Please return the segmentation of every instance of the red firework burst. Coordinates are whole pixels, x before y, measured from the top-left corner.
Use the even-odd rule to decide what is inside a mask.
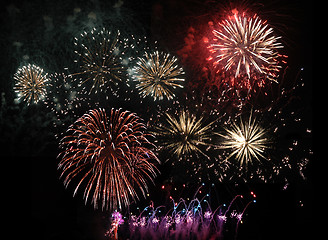
[[[147,180],[152,180],[156,175],[157,170],[155,166],[150,160],[154,160],[159,161],[153,152],[149,149],[152,145],[148,140],[145,131],[145,126],[141,120],[136,114],[125,111],[112,109],[108,117],[104,109],[95,109],[90,111],[78,119],[68,129],[69,134],[60,141],[60,148],[64,150],[60,155],[62,159],[59,164],[58,168],[62,170],[61,177],[65,176],[64,183],[65,187],[74,179],[80,177],[74,192],[74,196],[81,185],[85,187],[84,193],[85,203],[91,197],[94,208],[98,208],[98,202],[101,201],[102,209],[114,209],[129,205],[131,200],[138,199],[137,188],[145,196],[148,189],[147,184]]]
[[[288,57],[279,54],[278,50],[284,47],[279,41],[280,37],[274,35],[273,28],[269,27],[266,21],[261,20],[257,15],[250,16],[245,13],[240,13],[234,9],[233,14],[217,24],[217,28],[212,24],[213,28],[212,32],[213,36],[208,47],[211,55],[206,60],[212,61],[218,72],[224,72],[229,73],[229,79],[224,81],[239,88],[245,88],[248,90],[255,87],[264,87],[267,82],[276,82],[281,68],[282,58]],[[203,42],[209,42],[206,37]]]

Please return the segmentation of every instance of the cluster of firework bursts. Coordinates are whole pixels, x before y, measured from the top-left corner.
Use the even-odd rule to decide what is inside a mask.
[[[255,178],[267,182],[281,173],[298,170],[302,176],[308,160],[306,156],[300,159],[289,157],[284,148],[294,151],[298,146],[298,141],[293,140],[290,145],[280,141],[279,132],[290,123],[285,118],[290,114],[291,124],[300,121],[295,111],[285,112],[291,92],[277,86],[280,91],[274,99],[265,100],[269,105],[257,108],[254,100],[268,98],[273,85],[281,86],[282,72],[287,56],[280,52],[283,48],[280,36],[276,36],[274,30],[267,22],[256,15],[234,9],[229,15],[215,23],[209,22],[209,35],[202,38],[202,44],[197,47],[191,36],[185,39],[188,46],[173,54],[159,50],[145,38],[123,37],[120,32],[94,28],[74,38],[75,68],[66,68],[66,73],[47,74],[43,69],[33,64],[29,64],[18,69],[14,77],[18,101],[25,101],[28,105],[43,102],[55,115],[54,125],[58,131],[57,136],[60,140],[59,169],[66,187],[73,182],[75,186],[74,194],[83,187],[85,201],[91,200],[93,207],[112,210],[125,208],[142,196],[147,196],[149,182],[153,182],[159,172],[158,163],[166,162],[179,171],[179,175],[198,181],[248,181]],[[235,219],[238,226],[245,210],[238,212],[222,207],[212,210],[206,199],[198,200],[197,198],[188,203],[184,199],[174,204],[173,208],[164,215],[160,213],[162,208],[147,207],[138,215],[131,215],[128,221],[132,239],[163,239],[167,237],[177,239],[204,239],[221,236],[223,224],[230,219]],[[202,48],[202,64],[198,76],[188,81],[188,64],[196,60],[190,60],[190,52]],[[119,225],[123,224],[122,215],[114,211],[112,218],[112,227],[108,234],[116,239]],[[149,118],[146,122],[141,117],[145,112]],[[121,109],[127,107],[133,108],[133,112]],[[282,178],[286,179],[288,174],[283,174]],[[138,107],[140,114],[135,113]]]

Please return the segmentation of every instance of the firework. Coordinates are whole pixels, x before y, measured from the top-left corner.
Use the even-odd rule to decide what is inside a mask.
[[[214,56],[209,58],[214,60],[214,65],[222,64],[225,71],[232,71],[234,74],[234,78],[245,79],[245,85],[250,85],[252,81],[257,81],[257,85],[263,85],[266,78],[277,83],[278,73],[281,67],[280,65],[278,49],[283,48],[282,44],[278,40],[282,37],[276,37],[273,32],[273,29],[269,27],[266,21],[262,21],[258,16],[249,17],[244,13],[241,14],[235,11],[233,16],[229,16],[228,19],[224,20],[219,24],[219,28],[212,31],[214,36],[213,42],[210,46],[210,51]]]
[[[66,187],[75,177],[76,179],[79,174],[81,178],[75,189],[74,196],[83,182],[86,182],[84,194],[85,202],[91,197],[94,208],[98,208],[98,202],[101,201],[102,208],[111,209],[121,208],[130,204],[130,199],[138,199],[137,189],[145,196],[147,189],[147,180],[152,180],[156,175],[156,167],[149,160],[154,159],[158,161],[155,155],[146,145],[153,145],[148,141],[147,136],[144,132],[145,126],[136,114],[125,111],[112,109],[108,117],[104,109],[95,109],[84,115],[77,120],[68,128],[68,135],[61,140],[60,146],[64,151],[59,155],[63,157],[58,166],[62,171],[61,177],[65,176],[64,183]]]
[[[77,91],[72,85],[72,78],[63,73],[53,73],[55,74],[50,74],[51,82],[47,96],[44,101],[45,105],[49,108],[54,115],[55,118],[53,122],[53,126],[60,132],[65,132],[68,126],[71,124],[72,120],[69,116],[68,111],[73,108],[74,101],[79,101],[76,99]],[[57,138],[57,133],[56,136]]]
[[[20,99],[22,99],[29,104],[38,102],[45,97],[46,93],[46,88],[48,84],[49,79],[47,77],[47,73],[44,73],[43,69],[33,64],[29,64],[18,69],[14,76],[15,81],[16,81],[14,89]]]
[[[118,235],[117,231],[119,226],[120,225],[124,223],[124,221],[120,212],[115,211],[115,212],[112,213],[112,221],[110,230],[105,234],[105,236],[109,236],[111,240],[112,239],[118,239]]]
[[[179,112],[178,115],[165,113],[165,123],[155,128],[155,135],[160,139],[161,145],[163,148],[174,154],[177,158],[182,159],[188,157],[191,153],[202,154],[203,156],[207,156],[201,148],[201,146],[209,147],[212,134],[212,127],[213,123],[205,124],[203,116],[198,117],[192,114],[187,110],[184,109]]]
[[[105,29],[98,30],[94,28],[91,32],[85,32],[80,35],[80,38],[75,38],[74,44],[77,48],[75,52],[79,58],[75,62],[79,64],[80,71],[70,75],[75,76],[82,76],[79,84],[85,88],[89,93],[94,92],[111,90],[115,93],[117,85],[127,79],[127,68],[126,66],[129,60],[125,57],[124,52],[127,47],[127,39],[120,40],[120,32],[113,33]]]
[[[185,81],[183,77],[184,73],[183,69],[177,65],[177,58],[169,54],[163,53],[157,51],[150,54],[146,52],[143,58],[138,58],[137,66],[133,68],[133,79],[137,82],[137,88],[139,92],[142,97],[151,96],[156,100],[158,99],[161,100],[165,97],[170,100],[175,96],[174,91],[177,87],[181,88],[184,86],[180,85]]]
[[[179,202],[175,202],[173,198],[171,198],[173,208],[165,210],[163,205],[156,208],[152,206],[148,206],[138,215],[131,215],[129,221],[130,239],[219,239],[223,238],[224,230],[228,230],[227,226],[233,226],[229,223],[236,223],[236,227],[235,231],[237,234],[238,225],[242,220],[245,212],[249,205],[256,202],[255,199],[248,202],[241,212],[233,208],[233,203],[239,198],[243,198],[243,196],[238,195],[231,201],[229,205],[223,204],[215,209],[211,209],[210,200],[210,195],[206,194],[202,199],[195,198],[190,201],[180,198]]]
[[[234,156],[239,163],[241,167],[248,164],[253,162],[253,160],[261,161],[261,159],[266,159],[264,152],[270,147],[270,140],[267,136],[268,130],[262,127],[256,118],[252,118],[252,113],[247,121],[240,119],[239,123],[233,122],[229,127],[225,127],[225,134],[218,134],[223,138],[222,145],[218,148],[224,149],[228,149],[232,151],[227,158],[228,160]]]

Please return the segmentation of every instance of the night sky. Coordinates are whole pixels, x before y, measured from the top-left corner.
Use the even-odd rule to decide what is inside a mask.
[[[73,197],[74,187],[65,188],[57,170],[59,148],[52,123],[53,118],[49,110],[42,103],[27,105],[23,102],[15,103],[14,81],[13,76],[18,68],[28,63],[36,63],[50,73],[61,72],[70,67],[75,56],[72,50],[74,37],[92,26],[102,26],[119,29],[124,36],[134,35],[145,36],[152,41],[158,41],[159,49],[176,54],[185,44],[184,40],[190,26],[200,29],[225,6],[234,5],[239,1],[203,1],[197,0],[135,1],[60,0],[56,1],[32,0],[30,1],[9,1],[2,3],[0,32],[1,62],[0,74],[1,108],[0,116],[1,144],[1,159],[5,164],[2,172],[11,174],[3,183],[7,192],[3,194],[7,199],[17,202],[17,207],[24,210],[15,217],[15,228],[20,229],[22,225],[30,225],[25,236],[35,239],[105,239],[104,234],[110,225],[109,217],[111,213],[107,211],[95,210],[89,202],[85,205],[82,191]],[[213,204],[231,201],[239,193],[245,197],[236,203],[240,208],[252,199],[250,192],[256,193],[256,203],[250,205],[238,230],[237,239],[310,239],[313,234],[312,224],[314,216],[313,200],[313,155],[308,154],[309,163],[304,171],[305,180],[294,171],[287,172],[288,184],[282,178],[264,183],[259,181],[239,182],[217,182],[212,186],[213,181],[204,182],[203,192],[213,192]],[[302,79],[304,86],[293,93],[297,103],[288,107],[289,112],[295,111],[302,120],[286,131],[282,138],[287,141],[296,138],[300,144],[299,148],[292,153],[294,159],[305,157],[308,152],[312,152],[312,134],[305,134],[312,130],[312,21],[313,15],[311,1],[256,0],[252,1],[240,1],[244,7],[252,8],[267,19],[283,39],[284,50],[288,57],[288,68],[286,79],[294,83]],[[192,197],[200,184],[192,179],[171,178],[172,168],[169,163],[158,167],[162,173],[155,180],[155,185],[150,186],[149,197],[131,205],[131,209],[144,207],[152,200],[157,205],[168,204],[168,197]],[[121,104],[129,110],[144,114],[143,109],[136,109],[133,103]],[[184,67],[187,77],[192,78],[192,69],[186,63]],[[230,230],[224,239],[232,239],[236,235]],[[142,116],[145,120],[151,117],[147,113]],[[183,181],[188,185],[186,189],[182,190]],[[113,103],[116,107],[121,103]],[[165,190],[161,189],[165,184]]]

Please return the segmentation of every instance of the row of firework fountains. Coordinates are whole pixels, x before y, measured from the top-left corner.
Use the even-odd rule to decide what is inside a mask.
[[[131,213],[129,217],[124,217],[121,213],[114,211],[111,217],[111,227],[106,233],[107,236],[117,239],[118,235],[118,229],[121,224],[125,228],[128,223],[129,234],[123,233],[125,238],[134,239],[222,239],[226,230],[225,225],[232,225],[230,234],[236,238],[239,224],[243,223],[242,218],[249,205],[256,202],[256,195],[252,192],[254,199],[245,204],[240,212],[233,208],[234,202],[238,199],[243,199],[242,195],[235,196],[229,204],[222,204],[213,210],[209,203],[209,194],[206,194],[203,198],[199,199],[195,196],[190,202],[182,198],[177,203],[172,199],[172,206],[168,211],[164,205],[156,207],[152,203],[137,214]]]
[[[230,180],[236,177],[246,181],[255,177],[262,180],[267,181],[287,169],[296,168],[301,173],[307,163],[307,158],[291,163],[288,156],[276,156],[271,153],[277,142],[277,126],[264,123],[263,111],[251,110],[246,114],[238,113],[239,117],[230,116],[226,118],[216,109],[200,114],[207,101],[188,97],[197,104],[191,104],[190,108],[181,105],[181,101],[176,97],[178,90],[184,87],[186,73],[175,56],[158,50],[144,38],[122,38],[119,31],[109,31],[104,28],[86,31],[74,39],[76,70],[66,69],[70,74],[48,74],[41,68],[31,63],[19,68],[14,76],[17,100],[32,104],[43,102],[50,108],[56,117],[54,124],[59,132],[60,141],[59,168],[66,187],[73,181],[75,185],[74,196],[80,188],[84,189],[85,202],[90,200],[95,208],[118,210],[126,207],[148,193],[148,181],[153,182],[159,171],[157,166],[165,154],[170,156],[168,161],[174,166],[187,166],[185,175],[194,177],[202,181],[206,180],[217,181]],[[217,24],[210,39],[206,38],[208,56],[206,60],[212,64],[214,73],[221,76],[223,71],[228,77],[219,84],[228,84],[231,90],[245,92],[248,98],[254,95],[254,91],[259,88],[264,89],[272,84],[279,84],[279,74],[286,57],[278,51],[283,47],[271,26],[257,16],[234,9],[231,15]],[[228,210],[214,217],[214,211],[194,211],[194,204],[201,201],[195,199],[191,202],[192,208],[177,212],[175,206],[171,216],[167,215],[160,219],[155,216],[158,211],[154,209],[149,218],[131,217],[130,231],[141,239],[146,236],[152,237],[159,227],[174,222],[175,239],[183,239],[185,234],[202,232],[200,238],[207,237],[214,228],[217,235],[221,230],[222,222],[226,221]],[[103,109],[109,104],[122,101],[122,94],[125,102],[137,103],[143,108],[143,102],[153,98],[155,107],[145,107],[154,111],[147,125],[136,113],[120,109]],[[117,228],[122,223],[120,212],[114,212],[112,226],[108,234],[117,239]],[[282,113],[274,113],[275,107],[270,107],[268,113],[279,119]],[[236,216],[238,224],[243,214]],[[163,237],[172,233],[163,231]],[[139,98],[131,98],[137,93]],[[84,107],[92,110],[84,111]],[[187,204],[182,201],[178,205]],[[293,142],[294,148],[298,142]],[[155,143],[151,140],[155,137]]]

